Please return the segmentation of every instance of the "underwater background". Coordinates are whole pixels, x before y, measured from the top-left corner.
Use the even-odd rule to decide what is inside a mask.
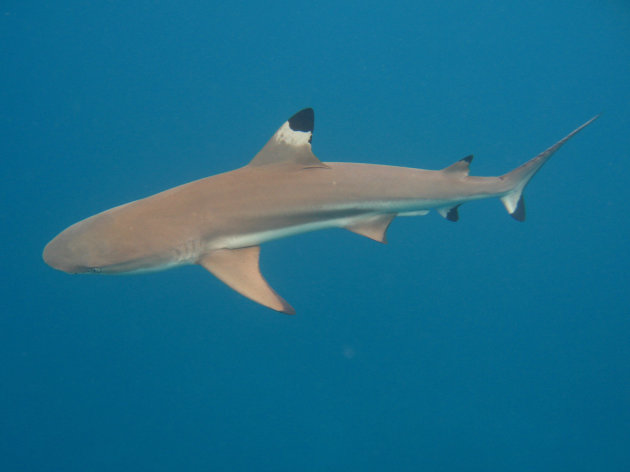
[[[350,470],[449,471],[630,470],[630,314],[628,188],[630,155],[630,5],[626,0],[526,1],[329,1],[295,2],[95,1],[7,1],[0,6],[0,114],[2,278],[0,304],[0,471],[217,470],[289,471]],[[440,169],[473,152],[472,175],[499,175],[530,159],[597,113],[602,117],[564,146],[526,188],[527,222],[513,221],[496,198],[463,205],[457,224],[435,214],[394,220],[385,246],[341,229],[316,232],[263,244],[260,268],[270,284],[296,308],[297,316],[280,315],[240,296],[198,266],[129,277],[71,276],[51,269],[40,259],[44,245],[65,227],[94,213],[189,181],[244,166],[288,117],[306,106],[316,110],[313,152],[324,161],[349,161]]]

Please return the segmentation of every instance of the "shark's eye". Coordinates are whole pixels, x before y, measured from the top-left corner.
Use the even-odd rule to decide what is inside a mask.
[[[102,269],[99,267],[93,267],[89,269],[89,272],[94,273],[101,273]]]

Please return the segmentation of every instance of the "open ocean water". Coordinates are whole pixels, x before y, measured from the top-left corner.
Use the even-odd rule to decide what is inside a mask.
[[[2,278],[0,304],[0,471],[208,470],[213,471],[419,471],[630,471],[630,301],[628,201],[630,197],[630,5],[624,0],[528,1],[400,1],[226,2],[160,1],[6,1],[0,7],[0,114]],[[189,181],[245,165],[289,116],[308,105],[316,110],[313,152],[324,161],[352,161],[440,169],[473,152],[472,175],[500,175],[534,156],[598,112],[602,117],[563,147],[525,190],[528,218],[522,225],[509,217],[497,199],[464,204],[457,224],[436,215],[394,220],[385,246],[343,230],[320,231],[269,243],[262,246],[261,267],[270,284],[298,310],[295,317],[278,314],[241,297],[198,266],[130,277],[72,276],[51,269],[40,259],[43,246],[64,227],[97,212]]]

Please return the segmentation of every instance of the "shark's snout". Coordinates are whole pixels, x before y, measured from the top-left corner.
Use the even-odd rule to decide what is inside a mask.
[[[82,264],[70,245],[70,239],[63,233],[61,233],[46,245],[42,255],[45,262],[50,266],[58,270],[70,273],[81,273],[88,272],[89,268]]]

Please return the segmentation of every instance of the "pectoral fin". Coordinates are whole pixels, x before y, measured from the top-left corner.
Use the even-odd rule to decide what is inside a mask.
[[[233,289],[243,295],[260,304],[277,311],[289,314],[294,314],[295,310],[271,288],[261,274],[259,268],[259,262],[260,246],[254,246],[238,249],[222,249],[213,251],[205,255],[200,259],[199,264]]]

